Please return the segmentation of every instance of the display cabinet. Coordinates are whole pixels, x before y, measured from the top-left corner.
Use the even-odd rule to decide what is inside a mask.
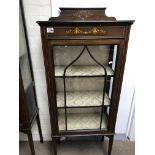
[[[19,17],[19,131],[24,133],[28,135],[28,139],[30,146],[32,155],[35,155],[35,151],[33,141],[31,129],[36,119],[37,121],[40,137],[40,142],[43,143],[42,131],[41,128],[39,115],[39,111],[37,103],[35,88],[35,86],[32,69],[30,53],[29,54],[29,49],[27,36],[23,11],[22,7],[20,4]]]
[[[105,8],[60,8],[60,17],[52,17],[47,21],[38,21],[37,23],[40,25],[45,68],[46,72],[47,89],[51,124],[52,135],[54,155],[58,154],[57,153],[56,145],[59,138],[63,137],[78,136],[100,136],[104,137],[105,136],[109,137],[109,142],[108,155],[111,154],[113,139],[115,132],[115,126],[121,89],[122,82],[128,43],[130,28],[134,21],[130,20],[117,20],[113,17],[107,17],[105,14]]]

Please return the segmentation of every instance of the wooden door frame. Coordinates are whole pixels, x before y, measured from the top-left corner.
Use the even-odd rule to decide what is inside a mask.
[[[46,78],[48,90],[49,107],[51,123],[52,135],[54,136],[58,136],[59,131],[58,130],[58,121],[57,114],[56,99],[56,95],[55,88],[56,88],[55,84],[54,67],[54,63],[53,56],[50,51],[51,51],[51,46],[56,45],[66,45],[64,44],[72,45],[95,44],[115,44],[119,45],[118,56],[116,60],[116,76],[114,79],[114,84],[113,86],[115,89],[112,94],[112,103],[109,122],[108,130],[110,132],[104,133],[104,134],[114,134],[116,120],[118,107],[121,90],[121,88],[123,76],[125,64],[126,55],[127,49],[128,39],[130,27],[126,27],[127,38],[123,39],[111,39],[107,38],[94,40],[85,39],[77,40],[71,40],[67,39],[61,40],[49,40],[51,39],[45,40],[43,38],[44,60],[46,71]],[[46,32],[45,26],[43,29],[42,27],[42,35],[44,34],[45,36]],[[102,131],[101,134],[103,134],[103,133]],[[119,80],[119,81],[116,80],[120,79]],[[55,90],[53,91],[50,90]],[[73,133],[68,133],[71,134]]]

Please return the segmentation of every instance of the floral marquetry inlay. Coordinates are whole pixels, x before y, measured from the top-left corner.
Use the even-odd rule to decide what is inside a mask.
[[[77,27],[70,29],[65,32],[68,34],[104,34],[107,32],[101,28],[94,27],[87,31],[83,31],[83,30]]]
[[[78,12],[72,14],[74,15],[72,16],[77,17],[84,20],[84,19],[94,15],[93,13],[86,11],[82,11]]]

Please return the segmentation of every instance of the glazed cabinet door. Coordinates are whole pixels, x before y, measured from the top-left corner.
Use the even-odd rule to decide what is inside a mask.
[[[111,96],[113,88],[113,80],[115,76],[115,69],[116,59],[118,51],[118,44],[110,43],[111,42],[105,43],[101,41],[97,42],[93,41],[81,42],[66,42],[61,41],[61,43],[55,43],[51,41],[48,45],[48,52],[50,68],[51,72],[50,77],[53,82],[54,94],[55,98],[52,106],[55,107],[56,111],[55,115],[57,116],[55,121],[57,121],[58,129],[57,127],[58,132],[91,131],[108,131],[109,125],[109,120],[111,104]]]

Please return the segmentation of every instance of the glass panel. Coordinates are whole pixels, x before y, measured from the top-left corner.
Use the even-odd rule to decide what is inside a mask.
[[[27,52],[27,48],[26,43],[24,30],[22,17],[21,15],[21,11],[19,8],[20,13],[19,14],[19,53],[20,67],[23,81],[24,89],[27,90],[27,89],[31,83],[32,81],[30,71],[29,62]]]
[[[66,106],[69,107],[88,106],[102,106],[103,89],[104,83],[104,78],[99,77],[93,78],[67,78],[65,79],[66,83]],[[64,88],[63,79],[59,78],[56,79],[57,97],[57,106],[59,107],[63,107],[65,106],[64,97]],[[108,94],[105,94],[105,105],[110,105],[110,101],[108,97]]]
[[[20,57],[24,56],[27,52],[27,50],[25,36],[23,24],[23,20],[21,14],[21,9],[19,9],[19,57]]]
[[[25,35],[24,31],[23,22],[21,15],[21,11],[19,8],[19,62],[21,74],[24,88],[25,92],[26,102],[26,106],[25,104],[28,114],[29,120],[30,122],[33,120],[35,113],[36,115],[36,110],[37,110],[35,97],[33,84],[31,76],[29,60],[27,48],[26,43]],[[21,113],[20,116],[22,116]],[[24,104],[23,102],[22,104]]]
[[[20,68],[22,76],[24,88],[26,92],[28,88],[32,82],[32,80],[30,70],[28,56],[26,53],[25,55],[20,58]]]
[[[72,46],[67,45],[63,46],[53,46],[53,50],[55,69],[55,74],[56,90],[57,94],[56,96],[57,100],[58,114],[58,120],[59,130],[68,130],[66,131],[75,130],[96,130],[107,129],[108,115],[109,107],[111,103],[110,100],[110,92],[112,88],[112,79],[111,79],[114,75],[114,71],[115,65],[113,62],[115,61],[114,54],[114,45],[104,45]]]
[[[67,130],[89,130],[100,129],[100,122],[101,112],[101,108],[97,107],[93,108],[67,108]],[[59,109],[58,112],[59,118],[58,116],[59,124],[59,130],[66,130],[65,115],[65,111],[63,109]],[[107,118],[104,114],[103,117],[101,127],[102,129],[106,129],[107,127]]]
[[[20,67],[22,79],[25,92],[26,102],[27,112],[28,110],[29,121],[31,121],[32,120],[34,115],[36,112],[35,94],[34,93],[32,80],[30,71],[29,62],[28,56],[25,52],[25,54],[21,56],[19,60],[20,60]]]

